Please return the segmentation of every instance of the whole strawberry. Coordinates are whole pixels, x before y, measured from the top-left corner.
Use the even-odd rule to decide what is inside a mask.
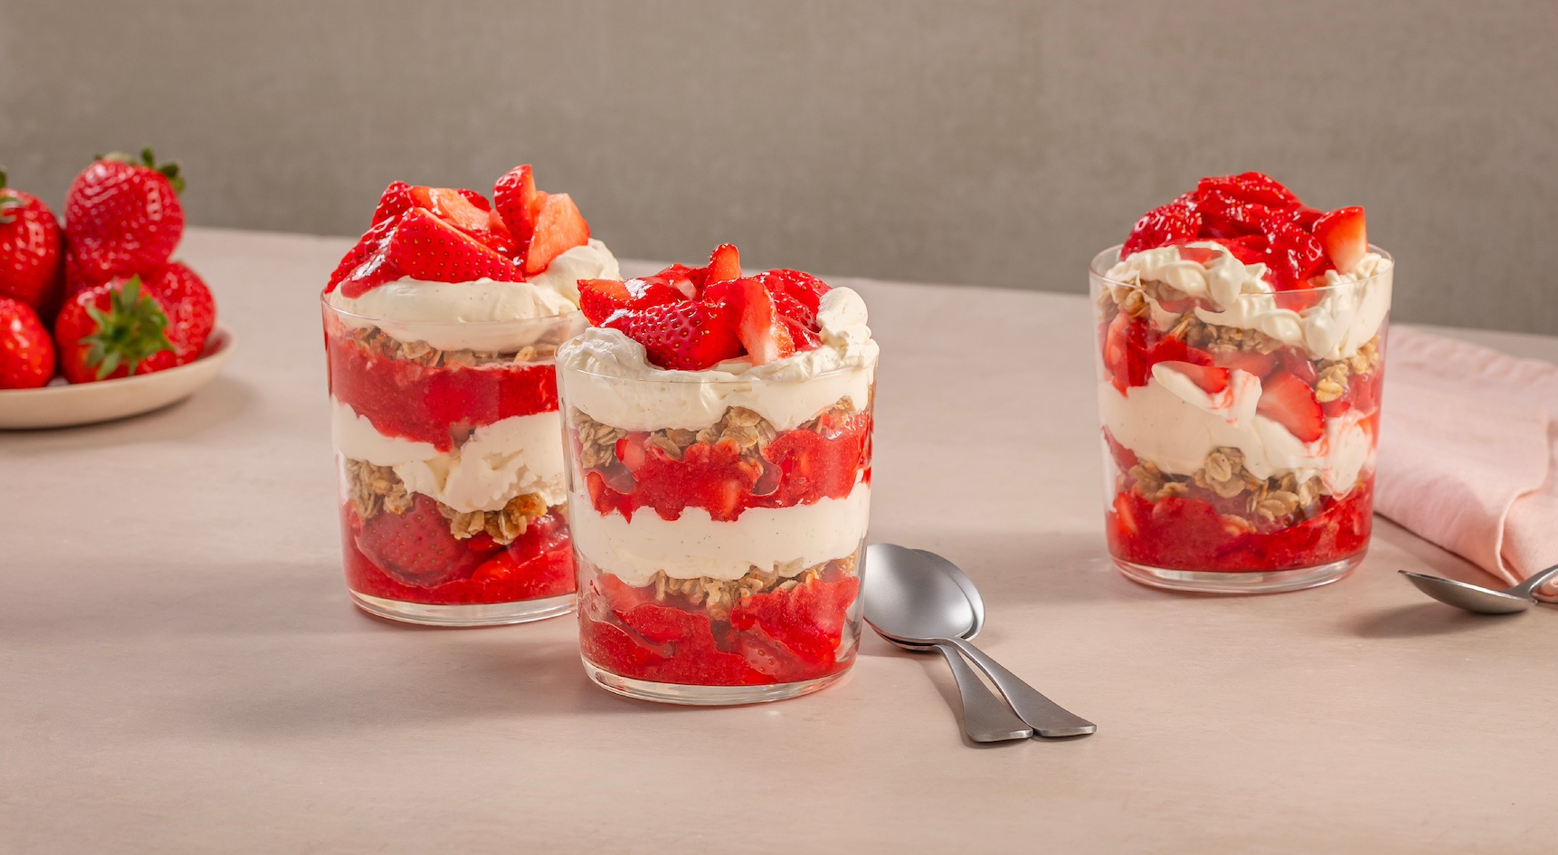
[[[63,235],[56,217],[43,202],[30,194],[6,188],[6,172],[0,169],[0,296],[17,300],[46,315],[57,308],[62,289],[62,265]]]
[[[0,297],[0,389],[25,389],[45,386],[53,376],[55,361],[55,348],[47,330],[31,307],[25,303],[15,299]]]
[[[56,321],[55,335],[62,372],[70,383],[82,383],[148,373],[172,367],[178,362],[175,349],[167,334],[168,318],[163,308],[153,296],[142,289],[140,277],[134,276],[125,281],[116,280],[81,291],[67,300]]]
[[[216,308],[211,292],[201,278],[183,262],[173,262],[142,280],[145,290],[154,297],[163,309],[168,319],[166,333],[175,350],[177,364],[182,365],[193,361],[201,355],[215,324]]]
[[[115,276],[145,274],[166,264],[181,237],[185,218],[177,195],[184,186],[176,162],[157,166],[151,148],[143,149],[139,162],[129,155],[112,154],[97,160],[78,175],[68,191],[65,208],[65,232],[67,241],[66,290],[71,293],[106,282]]]

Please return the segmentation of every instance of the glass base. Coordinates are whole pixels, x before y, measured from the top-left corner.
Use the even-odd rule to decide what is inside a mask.
[[[703,686],[655,682],[623,677],[595,666],[587,660],[581,659],[588,677],[597,685],[613,693],[634,699],[675,704],[701,706],[721,706],[760,703],[784,700],[810,694],[834,684],[848,674],[848,669],[815,680],[755,686]]]
[[[505,603],[444,605],[421,604],[386,599],[349,591],[357,607],[376,616],[413,624],[450,627],[476,627],[525,623],[569,614],[576,609],[577,596],[572,593],[554,597]]]
[[[1361,563],[1366,553],[1361,553],[1324,565],[1280,571],[1262,572],[1212,572],[1163,569],[1129,562],[1115,557],[1114,562],[1125,576],[1135,582],[1152,587],[1175,591],[1218,594],[1255,594],[1288,592],[1321,586],[1338,581]]]

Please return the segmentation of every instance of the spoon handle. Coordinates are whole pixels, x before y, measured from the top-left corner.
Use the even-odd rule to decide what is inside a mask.
[[[1558,564],[1534,574],[1522,583],[1514,588],[1509,590],[1508,593],[1545,603],[1555,602],[1549,598],[1537,596],[1534,591],[1558,574]]]
[[[1030,738],[1034,730],[1022,721],[1002,699],[991,692],[968,665],[955,647],[949,644],[936,644],[936,648],[943,654],[955,678],[961,697],[964,731],[973,742],[983,743]]]
[[[1071,713],[1053,702],[985,654],[968,641],[956,638],[937,639],[937,641],[955,646],[988,676],[1017,713],[1039,736],[1052,738],[1093,734],[1096,730],[1096,725]]]

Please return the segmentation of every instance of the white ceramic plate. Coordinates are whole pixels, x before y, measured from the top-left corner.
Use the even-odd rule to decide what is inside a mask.
[[[149,374],[76,385],[61,383],[37,389],[0,390],[0,429],[36,429],[81,425],[138,415],[169,405],[188,396],[215,378],[232,354],[235,339],[231,332],[219,326],[212,334],[201,357],[189,364]]]

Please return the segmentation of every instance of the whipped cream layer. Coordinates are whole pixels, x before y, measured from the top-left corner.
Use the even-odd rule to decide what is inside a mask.
[[[523,282],[497,281],[485,278],[461,283],[429,282],[406,278],[381,284],[356,298],[345,297],[338,288],[326,296],[331,307],[361,318],[344,318],[350,326],[376,326],[395,339],[406,343],[420,341],[440,350],[473,350],[481,352],[512,352],[548,337],[551,325],[510,323],[564,315],[576,311],[579,297],[576,281],[582,278],[621,278],[618,262],[602,241],[592,240],[586,245],[572,248],[553,260],[545,271]]]
[[[824,498],[813,504],[769,509],[749,508],[733,521],[716,521],[702,508],[687,508],[676,521],[665,520],[648,507],[635,512],[630,522],[617,513],[602,515],[595,511],[587,494],[572,495],[570,526],[575,548],[590,561],[633,587],[647,585],[658,570],[677,580],[704,577],[727,581],[742,578],[755,566],[789,578],[814,565],[851,555],[858,549],[866,533],[869,515],[870,486],[859,482],[845,499]]]
[[[1120,260],[1103,276],[1111,282],[1135,285],[1156,280],[1216,308],[1195,307],[1196,316],[1207,324],[1256,330],[1286,345],[1303,348],[1313,359],[1339,359],[1349,357],[1377,334],[1390,308],[1394,265],[1378,253],[1368,252],[1352,272],[1344,275],[1334,270],[1326,272],[1326,292],[1318,304],[1301,312],[1279,307],[1275,289],[1266,279],[1266,264],[1245,265],[1220,243],[1194,241],[1187,246],[1214,250],[1216,255],[1204,264],[1181,258],[1177,246],[1140,251]],[[1147,292],[1155,326],[1162,331],[1171,328],[1181,315],[1165,309]]]
[[[1145,386],[1132,387],[1123,395],[1111,382],[1101,382],[1097,388],[1102,421],[1119,443],[1167,473],[1187,476],[1202,468],[1208,455],[1217,447],[1237,447],[1244,455],[1244,467],[1256,477],[1264,479],[1292,471],[1301,482],[1318,475],[1329,492],[1337,496],[1348,494],[1373,455],[1374,438],[1356,411],[1325,420],[1324,435],[1312,442],[1303,442],[1280,423],[1255,413],[1262,388],[1260,379],[1244,371],[1232,370],[1229,389],[1210,396],[1171,363],[1154,364],[1152,377]]]
[[[821,345],[759,367],[744,358],[727,361],[703,371],[670,370],[649,364],[644,347],[616,329],[592,327],[557,350],[556,360],[565,400],[599,422],[628,430],[686,429],[696,431],[717,423],[728,408],[740,406],[756,411],[781,431],[792,429],[822,413],[842,398],[850,398],[858,410],[867,407],[880,347],[871,337],[864,301],[852,288],[833,288],[821,297],[818,315]],[[580,378],[570,370],[597,376]]]
[[[561,421],[557,411],[512,417],[474,429],[466,441],[448,453],[439,453],[432,444],[383,435],[369,421],[346,404],[332,399],[332,431],[336,450],[344,456],[392,468],[410,492],[422,493],[461,512],[500,510],[515,496],[537,492],[551,506],[563,503],[566,495]]]

